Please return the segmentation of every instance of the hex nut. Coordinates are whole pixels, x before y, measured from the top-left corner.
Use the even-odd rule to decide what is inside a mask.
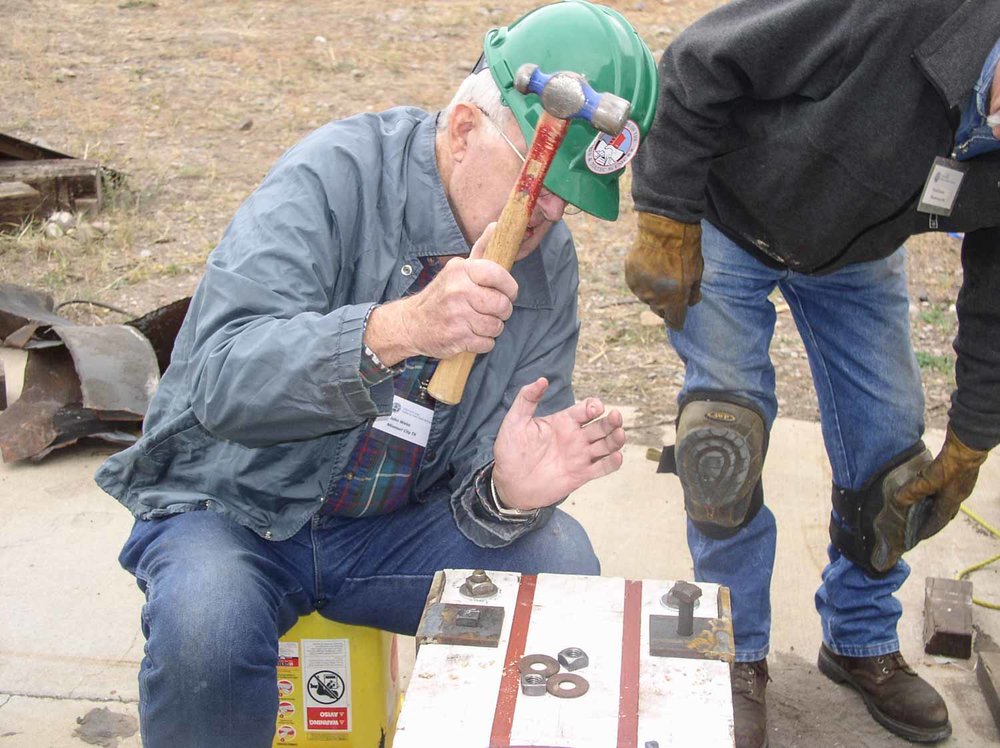
[[[589,666],[589,658],[585,651],[577,647],[568,647],[559,652],[557,659],[560,664],[568,671],[575,671]]]
[[[529,672],[522,674],[520,680],[522,693],[527,696],[541,696],[547,694],[546,678],[542,675],[538,673]]]
[[[491,597],[497,593],[497,588],[488,575],[482,570],[475,570],[466,579],[459,591],[464,595],[471,598],[480,598]]]

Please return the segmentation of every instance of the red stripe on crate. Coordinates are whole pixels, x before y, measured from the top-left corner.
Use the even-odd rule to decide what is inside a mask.
[[[535,575],[522,575],[514,609],[504,668],[499,688],[490,740],[490,748],[509,748],[513,718],[520,682],[519,662],[524,653],[537,579]]]
[[[617,748],[637,748],[638,742],[639,687],[640,643],[641,612],[642,602],[642,581],[625,580],[625,585],[620,684],[619,723]]]

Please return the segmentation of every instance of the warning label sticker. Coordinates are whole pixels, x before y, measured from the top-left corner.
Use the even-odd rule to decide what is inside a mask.
[[[281,725],[277,730],[277,743],[288,743],[295,740],[296,732],[294,727],[290,725]]]
[[[297,641],[279,641],[278,654],[278,667],[299,667],[299,646]]]
[[[351,732],[351,683],[349,641],[345,639],[303,639],[302,646],[303,680],[304,684],[305,726],[306,731],[330,731]]]

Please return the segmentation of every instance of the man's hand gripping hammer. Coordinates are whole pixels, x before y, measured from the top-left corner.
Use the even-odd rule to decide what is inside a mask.
[[[631,111],[631,103],[613,94],[596,92],[581,75],[570,72],[560,72],[550,75],[543,73],[537,65],[525,64],[517,71],[514,86],[522,94],[534,93],[540,97],[543,109],[530,148],[519,176],[498,220],[494,234],[483,256],[510,271],[518,252],[548,170],[573,118],[589,121],[597,130],[616,136],[624,129]],[[456,404],[460,401],[475,358],[473,352],[464,352],[439,364],[428,386],[428,393],[441,403]]]

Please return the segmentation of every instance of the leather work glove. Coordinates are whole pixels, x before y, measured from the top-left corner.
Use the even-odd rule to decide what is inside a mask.
[[[699,223],[685,223],[647,212],[638,212],[638,231],[636,239],[625,260],[626,283],[635,295],[666,321],[670,328],[680,330],[684,324],[687,307],[695,304],[701,299],[700,286],[703,268],[701,249],[701,228]]]
[[[908,507],[927,497],[933,500],[927,517],[918,530],[918,539],[923,540],[932,536],[945,527],[958,513],[960,505],[971,493],[977,481],[980,467],[987,458],[989,452],[972,449],[963,444],[949,425],[944,443],[937,457],[920,469],[918,474],[902,485],[896,493],[894,499],[899,506]]]

